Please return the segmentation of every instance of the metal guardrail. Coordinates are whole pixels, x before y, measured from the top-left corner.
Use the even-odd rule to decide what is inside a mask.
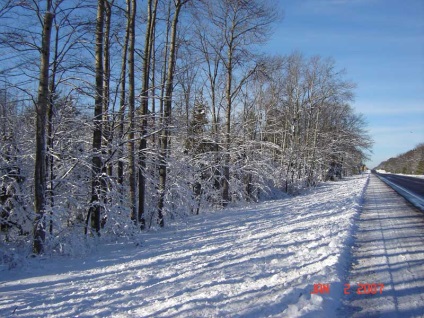
[[[375,173],[375,175],[393,189],[399,194],[406,199],[406,200],[419,209],[424,212],[424,198],[417,195],[411,192],[403,187],[396,184],[390,181],[382,175],[377,173]]]

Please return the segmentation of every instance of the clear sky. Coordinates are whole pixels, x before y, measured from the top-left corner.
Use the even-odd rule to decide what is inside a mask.
[[[375,142],[368,166],[372,169],[382,161],[412,149],[418,144],[424,142],[424,0],[280,0],[280,6],[284,11],[284,19],[277,27],[267,47],[270,53],[289,54],[296,50],[307,56],[319,55],[323,57],[333,57],[338,68],[347,70],[347,78],[357,84],[356,95],[353,105],[356,111],[365,115],[370,133]]]

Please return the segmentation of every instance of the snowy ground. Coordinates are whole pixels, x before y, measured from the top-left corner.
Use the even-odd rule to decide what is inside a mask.
[[[354,265],[347,281],[350,285],[350,296],[345,298],[342,317],[346,317],[346,313],[349,312],[349,317],[424,317],[424,216],[422,212],[412,207],[401,197],[375,176],[371,176],[370,182],[364,200],[364,208],[358,221],[357,237],[353,254]],[[370,291],[369,284],[377,284],[376,294]],[[363,284],[361,289],[359,284]]]
[[[79,258],[58,257],[41,260],[30,260],[26,267],[0,272],[0,317],[238,317],[332,317],[343,298],[343,286],[350,260],[354,219],[358,216],[365,186],[370,176],[366,175],[327,183],[301,196],[257,204],[246,208],[230,209],[189,218],[186,224],[176,224],[157,232],[143,233],[141,246],[126,242],[99,246],[89,257]],[[325,295],[310,294],[314,285],[319,283],[330,284],[330,293]]]

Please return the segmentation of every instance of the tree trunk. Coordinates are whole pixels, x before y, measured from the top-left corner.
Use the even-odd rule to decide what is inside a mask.
[[[224,167],[223,172],[224,176],[223,181],[223,201],[222,203],[224,207],[230,202],[229,189],[230,169],[229,171],[230,159],[231,127],[232,98],[232,90],[233,72],[232,61],[233,57],[232,44],[232,36],[229,42],[228,60],[226,66],[227,76],[226,101],[227,102],[226,119],[225,142]]]
[[[135,156],[135,82],[135,71],[134,66],[135,58],[135,28],[136,6],[136,0],[131,0],[130,28],[129,39],[128,65],[129,67],[128,71],[129,81],[129,112],[128,110],[129,122],[128,146],[129,170],[129,185],[130,191],[129,195],[130,199],[130,218],[137,224],[136,197],[136,179]]]
[[[171,11],[171,4],[169,1],[168,5],[167,16],[166,26],[167,24],[166,30],[164,47],[163,56],[163,63],[161,75],[161,86],[160,100],[159,111],[160,115],[159,120],[159,126],[162,130],[164,123],[163,125],[164,117],[164,108],[166,89],[167,70],[168,62],[167,60],[169,47],[169,35],[170,31]],[[159,149],[161,146],[161,142],[162,138],[159,137],[158,144],[159,142]]]
[[[139,168],[138,172],[139,176],[139,184],[138,221],[142,230],[145,226],[145,197],[146,179],[144,174],[146,169],[146,157],[145,153],[147,146],[147,125],[149,89],[149,84],[150,66],[153,44],[153,38],[156,21],[156,12],[158,0],[155,0],[152,9],[152,0],[148,0],[148,16],[145,39],[145,44],[143,58],[143,72],[141,96],[141,104],[142,134],[139,147]]]
[[[124,136],[124,126],[126,102],[126,79],[127,57],[129,37],[130,30],[131,24],[130,18],[131,12],[131,5],[129,0],[127,0],[127,21],[125,37],[124,42],[122,49],[121,81],[120,107],[119,112],[119,128],[118,132],[119,136],[119,142],[122,143]],[[120,186],[121,196],[123,196],[124,167],[123,157],[124,153],[123,146],[119,146],[119,156],[117,173],[118,175],[118,183]]]
[[[52,234],[53,230],[53,219],[52,219],[54,203],[54,181],[55,177],[54,172],[54,157],[52,153],[54,146],[54,127],[53,122],[55,101],[56,97],[56,76],[58,68],[59,46],[59,28],[56,24],[56,22],[53,23],[56,25],[56,31],[54,43],[54,54],[52,64],[52,69],[49,86],[50,95],[49,98],[49,102],[47,112],[47,147],[46,168],[48,177],[49,189],[48,194],[50,206],[50,218],[49,233]]]
[[[110,119],[110,113],[109,109],[110,101],[110,77],[111,73],[110,68],[110,37],[111,21],[113,0],[110,2],[107,0],[105,0],[105,9],[104,32],[104,45],[103,52],[104,56],[103,61],[104,76],[103,77],[103,126],[102,133],[106,148],[107,148],[108,158],[112,157],[112,129]],[[113,168],[112,163],[107,163],[103,168],[104,172],[109,176],[112,176]]]
[[[49,71],[50,49],[50,43],[52,23],[54,15],[50,11],[50,0],[44,18],[42,40],[40,74],[38,93],[38,99],[36,107],[36,148],[35,167],[34,180],[35,190],[34,203],[36,216],[34,222],[34,231],[33,252],[39,254],[43,252],[43,248],[45,237],[45,222],[44,218],[46,198],[46,121],[49,98]]]
[[[168,60],[168,65],[167,78],[165,88],[164,121],[164,128],[160,137],[161,141],[159,171],[159,184],[158,223],[162,228],[164,226],[163,213],[165,195],[167,171],[167,159],[170,131],[171,115],[172,103],[173,83],[175,66],[176,56],[176,38],[178,19],[181,7],[184,3],[179,0],[177,0],[175,4],[175,11],[171,29],[171,35],[170,50]]]
[[[104,15],[105,7],[104,0],[98,0],[96,27],[95,67],[95,87],[96,93],[95,97],[94,118],[93,122],[94,126],[92,148],[93,153],[92,166],[92,190],[91,205],[88,212],[87,221],[91,218],[91,226],[99,235],[100,231],[101,199],[102,183],[101,179],[102,165],[101,149],[102,141],[102,123],[103,101],[103,77],[104,73],[103,66],[103,41]],[[87,234],[87,226],[85,231]]]

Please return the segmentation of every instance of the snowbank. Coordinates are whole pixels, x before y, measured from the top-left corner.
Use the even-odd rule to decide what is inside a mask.
[[[1,272],[0,287],[0,316],[35,317],[72,317],[246,317],[327,317],[333,315],[343,296],[343,285],[349,260],[355,218],[359,212],[364,189],[369,175],[324,184],[303,195],[282,200],[271,201],[240,209],[233,208],[188,219],[189,224],[175,224],[161,231],[143,233],[141,245],[125,242],[100,246],[90,257],[83,259],[58,258],[42,260],[30,260],[25,268]],[[329,294],[311,294],[315,283],[329,284]]]

